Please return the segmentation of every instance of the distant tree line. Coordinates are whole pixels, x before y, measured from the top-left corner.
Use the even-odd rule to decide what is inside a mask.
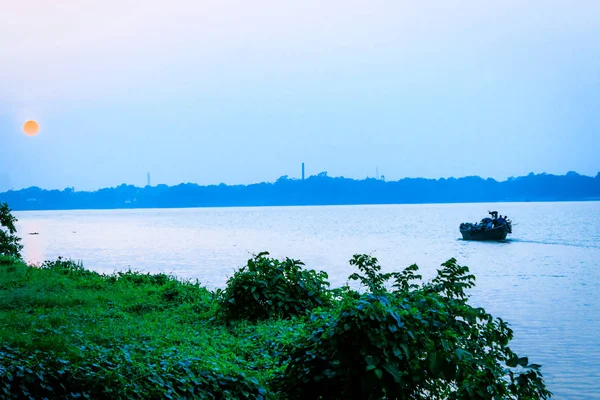
[[[303,180],[282,176],[277,181],[246,185],[228,185],[224,184],[204,186],[190,183],[173,186],[162,185],[141,187],[123,184],[114,188],[106,188],[91,192],[74,190],[70,188],[62,190],[46,190],[36,187],[0,193],[0,202],[7,202],[13,210],[106,209],[127,208],[223,207],[230,206],[265,206],[387,204],[440,203],[517,201],[555,201],[600,200],[600,172],[594,177],[581,175],[572,171],[565,175],[535,174],[499,181],[490,178],[486,179],[477,176],[441,179],[407,178],[389,182],[372,178],[358,180],[341,177],[328,177],[326,171]]]

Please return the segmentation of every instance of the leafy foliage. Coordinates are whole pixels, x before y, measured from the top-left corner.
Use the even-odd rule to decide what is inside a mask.
[[[0,255],[16,257],[20,257],[20,252],[23,247],[20,243],[20,238],[16,234],[17,231],[15,225],[17,219],[11,214],[11,210],[6,203],[0,203]]]
[[[0,256],[0,399],[35,398],[62,399],[89,398],[139,399],[150,398],[192,398],[223,399],[246,398],[309,398],[434,399],[499,398],[539,399],[549,397],[538,366],[513,353],[507,346],[513,334],[505,322],[469,305],[466,291],[475,284],[473,275],[451,258],[430,283],[420,285],[417,266],[384,275],[375,257],[356,255],[351,263],[360,271],[350,277],[364,284],[364,293],[346,287],[327,291],[326,275],[301,269],[301,263],[293,260],[276,261],[261,252],[233,277],[225,292],[211,292],[196,282],[181,281],[169,275],[128,271],[105,275],[87,270],[80,264],[59,258],[35,268],[13,257]],[[259,294],[268,301],[250,303],[248,309],[241,306],[231,314],[223,312],[228,296],[246,291]],[[300,284],[319,293],[321,304],[303,291]],[[288,299],[280,305],[272,301],[281,295]]]
[[[358,273],[354,273],[349,276],[349,280],[357,280],[372,293],[377,294],[386,293],[385,283],[394,277],[395,282],[394,286],[400,290],[405,292],[412,288],[416,288],[419,286],[410,282],[419,279],[423,276],[415,274],[419,267],[413,264],[401,272],[381,273],[381,268],[376,257],[364,254],[356,255],[349,261],[350,265],[354,266],[366,275],[361,275]]]
[[[227,318],[232,320],[243,319],[255,320],[278,317],[286,318],[304,313],[315,308],[328,305],[332,299],[328,290],[327,273],[303,269],[304,264],[300,261],[287,258],[283,261],[267,257],[269,252],[262,252],[252,258],[228,280],[226,289],[220,293],[222,305]]]
[[[290,398],[326,398],[405,399],[467,399],[471,398],[524,399],[546,398],[550,396],[544,385],[538,365],[528,363],[527,358],[520,358],[507,346],[513,334],[505,322],[469,305],[465,291],[474,285],[474,277],[468,274],[468,268],[458,265],[454,259],[447,261],[432,282],[418,286],[410,282],[418,278],[416,266],[412,266],[400,273],[382,274],[375,258],[364,255],[354,257],[353,262],[365,275],[353,274],[353,278],[361,281],[370,291],[358,296],[346,296],[338,307],[330,312],[313,313],[308,329],[310,333],[291,349],[291,359],[279,384],[280,390]],[[384,284],[393,277],[395,290],[387,291]]]
[[[123,398],[201,398],[206,399],[227,398],[249,398],[264,399],[267,392],[265,388],[261,387],[257,379],[238,372],[222,373],[212,365],[208,366],[200,358],[183,358],[173,347],[159,353],[145,343],[134,348],[128,345],[112,348],[90,345],[80,353],[80,357],[72,360],[37,350],[24,354],[15,349],[5,346],[0,346],[0,365],[7,365],[7,368],[0,368],[0,390],[7,399],[38,398],[68,399]],[[151,356],[142,358],[135,351],[145,350],[150,352]],[[82,358],[85,353],[92,358]]]

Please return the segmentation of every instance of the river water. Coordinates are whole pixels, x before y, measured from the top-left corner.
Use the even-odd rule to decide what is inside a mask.
[[[355,253],[371,253],[379,259],[384,270],[397,270],[414,263],[418,264],[425,279],[433,277],[440,264],[453,256],[477,276],[477,286],[471,291],[473,303],[510,323],[515,333],[512,349],[542,365],[546,382],[557,399],[600,399],[600,202],[566,202],[562,203],[524,203],[285,207],[17,212],[19,234],[23,237],[25,259],[35,263],[60,256],[82,261],[87,268],[108,273],[129,268],[151,272],[165,272],[184,278],[196,278],[210,288],[223,287],[228,277],[253,254],[265,250],[277,257],[288,257],[303,260],[309,268],[327,271],[333,287],[344,284],[353,270],[347,262]],[[503,243],[470,242],[461,240],[458,225],[464,221],[475,222],[486,216],[488,210],[496,210],[513,220],[513,234]]]

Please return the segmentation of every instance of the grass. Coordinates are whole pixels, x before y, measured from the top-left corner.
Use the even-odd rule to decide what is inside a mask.
[[[29,266],[18,260],[0,257],[0,328],[2,343],[0,350],[0,383],[4,375],[12,385],[0,388],[0,394],[16,396],[60,395],[67,398],[109,396],[127,398],[141,396],[217,398],[254,397],[268,396],[269,381],[281,373],[284,367],[278,350],[282,344],[293,342],[304,326],[299,319],[266,321],[255,323],[241,322],[225,324],[218,317],[219,308],[214,294],[195,282],[185,282],[164,274],[154,275],[131,272],[103,275],[86,270],[81,266],[68,261],[47,262],[40,267]],[[8,364],[22,366],[24,370],[19,378],[19,370],[7,370]],[[65,367],[49,366],[63,362]],[[207,392],[198,392],[204,386]]]

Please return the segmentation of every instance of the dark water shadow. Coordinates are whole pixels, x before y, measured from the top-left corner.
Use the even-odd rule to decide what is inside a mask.
[[[506,245],[512,242],[513,241],[509,239],[501,240],[468,240],[461,238],[457,238],[457,241],[461,242],[470,243],[486,244],[495,245]]]

